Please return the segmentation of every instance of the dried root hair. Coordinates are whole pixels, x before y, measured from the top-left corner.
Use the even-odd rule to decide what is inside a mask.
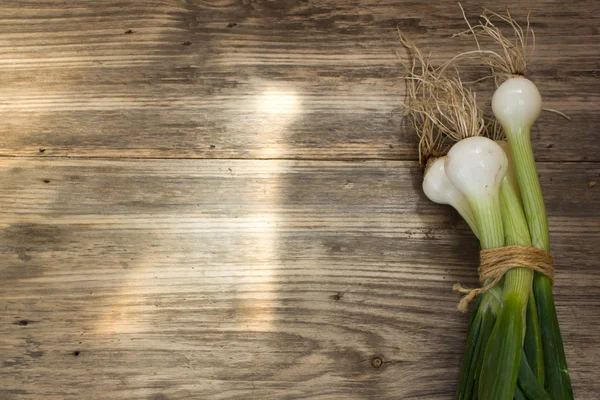
[[[461,5],[459,5],[469,29],[453,36],[473,35],[477,46],[477,51],[465,53],[462,55],[479,54],[485,63],[491,70],[494,77],[518,75],[525,75],[529,61],[535,49],[535,35],[533,30],[530,26],[529,13],[527,17],[525,27],[521,26],[512,16],[508,10],[504,15],[485,9],[478,22],[474,26],[469,22]],[[483,41],[486,39],[491,40],[500,50],[483,50],[479,38]],[[507,37],[497,25],[498,21],[505,23],[512,29],[512,38]]]
[[[410,63],[403,63],[407,71],[406,82],[406,98],[404,104],[404,115],[409,120],[419,139],[419,159],[422,166],[426,164],[428,159],[441,156],[447,153],[451,143],[468,137],[481,135],[485,129],[485,123],[481,109],[477,106],[475,93],[463,84],[457,71],[449,67],[448,63],[436,68],[432,66],[429,59],[409,40],[399,31],[400,41],[407,50],[410,58]]]
[[[434,112],[433,102],[431,100],[433,95],[432,90],[437,80],[437,76],[427,57],[407,38],[399,30],[399,39],[408,52],[410,63],[402,62],[402,58],[398,55],[407,72],[405,79],[406,85],[406,94],[403,106],[405,116],[410,123],[418,138],[419,161],[424,167],[428,159],[438,157],[444,154],[443,137],[439,134],[434,122],[430,117]]]
[[[483,135],[495,141],[507,140],[506,135],[502,127],[498,121],[493,117],[484,117],[485,122],[485,126]]]
[[[477,50],[458,54],[451,61],[467,56],[479,56],[490,69],[492,78],[494,78],[495,86],[498,87],[498,77],[506,78],[517,75],[524,76],[535,49],[535,34],[530,25],[530,13],[527,14],[525,28],[513,18],[507,8],[505,16],[485,8],[477,24],[471,25],[460,2],[459,4],[463,17],[469,29],[453,36],[460,36],[473,35],[477,46]],[[491,40],[493,44],[499,46],[500,52],[492,50],[482,49],[479,38]],[[513,38],[509,39],[493,21],[500,21],[512,28]],[[543,110],[560,116],[571,121],[569,116],[558,110],[544,107]],[[488,75],[481,79],[488,79]]]

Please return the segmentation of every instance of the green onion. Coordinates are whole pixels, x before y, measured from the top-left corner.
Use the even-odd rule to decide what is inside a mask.
[[[423,189],[428,198],[437,203],[451,205],[460,213],[478,238],[482,249],[489,249],[515,245],[549,250],[547,219],[529,137],[530,128],[541,111],[541,98],[533,83],[522,77],[527,65],[527,33],[509,17],[491,13],[515,29],[516,42],[506,39],[487,15],[482,15],[483,22],[468,31],[476,37],[482,33],[502,47],[503,53],[482,50],[477,39],[478,53],[484,57],[494,76],[513,76],[498,88],[492,100],[493,113],[507,135],[510,150],[503,151],[494,141],[482,136],[498,139],[498,124],[483,115],[475,100],[475,94],[462,83],[458,71],[447,66],[462,55],[437,68],[401,33],[399,37],[412,56],[412,63],[408,65],[406,115],[416,131],[419,139],[419,156],[422,166],[427,161]],[[483,282],[485,289],[476,299],[475,309],[470,320],[464,359],[461,366],[457,395],[460,400],[573,399],[549,278],[527,268],[515,267],[507,271],[502,278]],[[480,291],[471,291],[461,302],[460,309]],[[448,150],[450,141],[456,143]],[[490,282],[498,283],[489,289]]]
[[[523,353],[521,357],[518,379],[519,388],[529,400],[550,400],[550,397],[544,389],[543,385],[538,380],[536,376],[531,369],[527,361],[526,355]]]
[[[522,391],[519,387],[517,387],[515,392],[514,399],[517,400],[528,400],[524,393]]]
[[[525,268],[514,268],[505,273],[502,297],[502,306],[499,311],[496,324],[486,348],[479,389],[479,397],[492,400],[499,399],[513,399],[516,388],[525,330],[526,307],[531,291],[533,276],[533,271]],[[503,223],[505,235],[505,245],[510,246],[515,245],[530,246],[529,233],[516,186],[508,179],[509,173],[502,183],[500,193]]]
[[[464,400],[472,399],[477,392],[476,387],[476,382],[479,376],[484,350],[496,320],[496,315],[500,307],[499,299],[501,296],[501,290],[498,286],[494,286],[477,298],[475,306],[469,326],[465,354],[462,362],[457,393],[457,400]]]
[[[549,251],[549,235],[545,207],[530,140],[530,128],[541,111],[541,97],[535,85],[521,75],[506,80],[495,92],[492,101],[493,112],[502,125],[508,139],[514,161],[525,212],[533,246]],[[574,399],[561,335],[549,278],[536,272],[534,279],[533,288],[537,309],[544,353],[545,387],[553,399],[560,400]]]
[[[428,160],[424,176],[422,188],[426,196],[432,201],[436,203],[450,205],[460,214],[470,227],[474,234],[478,236],[477,227],[475,223],[473,212],[465,196],[455,187],[451,183],[446,175],[444,165],[446,157],[442,156],[437,158]]]
[[[533,290],[530,293],[527,305],[526,334],[523,348],[529,364],[540,384],[543,386],[545,381],[543,347],[536,303]]]

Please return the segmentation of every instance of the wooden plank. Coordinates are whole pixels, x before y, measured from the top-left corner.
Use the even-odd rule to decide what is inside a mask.
[[[0,4],[0,84],[3,90],[0,99],[0,155],[25,156],[205,158],[382,159],[415,160],[416,152],[413,135],[403,125],[401,113],[397,109],[404,95],[403,72],[395,52],[403,54],[396,38],[397,24],[438,61],[474,47],[471,39],[450,39],[450,35],[465,28],[461,13],[454,1],[430,3],[401,1],[383,2],[372,0],[266,1],[219,2],[213,1],[101,1],[87,2],[8,0]],[[571,115],[570,122],[550,114],[544,115],[534,131],[534,147],[540,161],[600,161],[600,136],[595,128],[600,122],[596,108],[598,101],[598,1],[573,2],[566,10],[563,2],[546,0],[515,3],[467,1],[463,3],[469,15],[475,17],[485,5],[501,10],[509,3],[514,14],[522,18],[530,9],[538,42],[530,76],[538,83],[547,105]],[[483,92],[479,96],[489,102],[489,93]]]
[[[454,392],[466,328],[466,318],[455,310],[457,299],[450,289],[457,280],[474,285],[478,246],[465,224],[448,208],[431,204],[421,195],[419,170],[414,162],[377,161],[353,162],[206,160],[110,160],[0,158],[0,291],[2,295],[0,319],[0,397],[4,399],[93,399],[260,398],[363,399],[367,398],[448,399]],[[600,279],[595,253],[599,241],[600,207],[599,186],[588,188],[588,181],[600,177],[599,165],[582,163],[539,165],[550,217],[552,243],[558,269],[556,298],[577,399],[593,398],[600,390],[595,374],[600,366],[600,324],[598,320]],[[378,369],[371,362],[379,356],[384,362]]]

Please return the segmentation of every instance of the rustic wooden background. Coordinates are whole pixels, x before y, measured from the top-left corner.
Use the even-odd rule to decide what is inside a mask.
[[[396,51],[403,55],[395,30],[398,26],[437,61],[473,47],[471,40],[450,38],[465,26],[456,1],[360,0],[98,0],[92,1],[2,0],[0,14],[0,399],[449,399],[453,396],[465,338],[467,317],[458,313],[451,286],[458,281],[474,285],[478,246],[465,224],[448,208],[429,203],[421,193],[415,142],[398,109],[405,90]],[[569,114],[571,121],[544,113],[532,136],[549,213],[553,249],[558,269],[555,292],[576,398],[597,399],[600,392],[600,273],[597,254],[600,241],[600,182],[599,39],[600,6],[597,1],[464,1],[467,16],[475,18],[483,5],[502,11],[507,4],[521,21],[529,10],[538,39],[530,76],[539,86],[547,106]]]

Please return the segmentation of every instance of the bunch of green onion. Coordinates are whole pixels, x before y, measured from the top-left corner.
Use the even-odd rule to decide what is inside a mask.
[[[509,77],[496,89],[491,101],[494,116],[486,117],[477,104],[474,92],[446,65],[434,68],[413,43],[401,34],[400,39],[412,56],[412,64],[408,66],[406,113],[419,136],[420,159],[427,161],[423,184],[424,193],[432,201],[454,207],[464,219],[478,238],[482,249],[519,245],[549,251],[549,235],[545,208],[530,141],[530,130],[542,110],[541,96],[535,85],[525,77],[527,36],[511,17],[493,14],[511,25],[517,34],[517,45],[507,40],[487,16],[475,28],[469,25],[469,31],[477,38],[476,29],[492,38],[504,51],[502,56],[480,48],[474,53],[485,57],[487,65]],[[527,268],[514,268],[506,272],[499,284],[477,296],[470,320],[465,354],[461,368],[456,399],[506,400],[515,399],[573,399],[573,395],[549,277]],[[498,141],[499,137],[505,137],[508,141]]]

